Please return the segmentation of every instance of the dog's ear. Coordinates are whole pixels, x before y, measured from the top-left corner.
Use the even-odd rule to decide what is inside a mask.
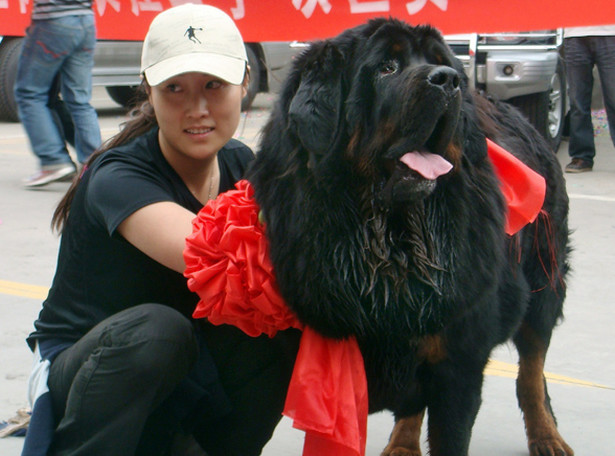
[[[335,44],[326,41],[313,44],[303,58],[299,86],[295,92],[289,107],[289,117],[290,127],[302,144],[310,152],[310,161],[320,158],[333,146],[340,125],[343,99],[342,78],[344,66],[344,58],[342,52]]]

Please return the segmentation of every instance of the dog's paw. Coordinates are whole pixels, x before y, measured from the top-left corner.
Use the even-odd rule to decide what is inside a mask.
[[[398,446],[394,448],[390,448],[387,446],[380,455],[383,456],[422,456],[420,449],[410,449]]]
[[[529,443],[530,456],[574,456],[574,451],[560,438],[550,438],[548,439],[538,439],[534,440]]]

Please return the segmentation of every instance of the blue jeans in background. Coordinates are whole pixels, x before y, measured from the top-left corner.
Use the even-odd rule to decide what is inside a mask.
[[[93,15],[78,15],[44,20],[34,20],[28,28],[18,66],[18,71],[15,86],[15,95],[20,119],[30,140],[32,149],[39,159],[41,167],[71,162],[62,133],[48,105],[50,89],[53,85],[56,74],[60,76],[62,98],[70,114],[75,127],[75,146],[78,161],[84,163],[92,152],[101,145],[101,135],[96,112],[90,103],[92,92],[92,74],[94,49],[96,42],[96,31]]]
[[[593,66],[597,66],[601,84],[605,108],[612,141],[615,146],[615,36],[590,36],[586,37],[573,37],[564,39],[565,64],[567,75],[568,89],[570,104],[570,131],[569,154],[572,158],[579,158],[593,163],[595,153],[594,133],[591,115],[591,107],[593,83]]]

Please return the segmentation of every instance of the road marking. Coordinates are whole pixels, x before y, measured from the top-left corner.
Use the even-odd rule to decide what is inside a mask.
[[[46,298],[49,290],[47,287],[8,281],[0,280],[0,294],[10,295],[42,300]],[[516,378],[518,369],[517,364],[508,363],[490,359],[485,369],[485,374],[495,376],[510,378]],[[602,389],[615,390],[614,388],[608,386],[586,381],[547,372],[545,372],[545,376],[548,382],[562,384]]]
[[[569,193],[568,195],[570,199],[583,199],[596,201],[615,202],[615,197],[596,195],[579,194],[573,193]]]
[[[1,280],[0,281],[0,293],[10,295],[42,300],[46,298],[49,290],[47,287],[26,284]]]
[[[490,359],[485,369],[485,374],[502,377],[513,378],[517,378],[518,367],[516,364],[508,363]],[[548,372],[544,372],[545,378],[551,383],[563,384],[611,390],[615,390],[615,388],[595,383],[564,376]]]

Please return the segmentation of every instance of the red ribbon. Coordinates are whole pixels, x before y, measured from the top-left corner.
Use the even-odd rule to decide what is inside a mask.
[[[368,408],[368,394],[362,355],[355,339],[337,340],[325,338],[300,322],[286,305],[279,292],[269,254],[269,245],[262,225],[259,221],[259,208],[253,197],[254,191],[249,182],[244,180],[236,183],[236,189],[222,194],[207,204],[199,213],[193,222],[193,232],[187,239],[184,254],[189,289],[201,297],[193,314],[193,318],[207,318],[213,325],[232,324],[252,336],[263,334],[273,337],[279,330],[294,328],[303,329],[299,350],[289,388],[283,413],[293,420],[294,427],[306,431],[303,456],[363,456],[365,451]],[[494,142],[487,140],[489,157],[492,161],[508,206],[506,232],[511,235],[536,218],[542,206],[546,188],[544,179]]]
[[[494,167],[495,172],[500,182],[500,188],[505,198],[508,210],[505,230],[507,234],[513,235],[520,230],[527,224],[533,222],[539,214],[544,202],[546,187],[545,179],[503,148],[487,138],[488,155]]]

